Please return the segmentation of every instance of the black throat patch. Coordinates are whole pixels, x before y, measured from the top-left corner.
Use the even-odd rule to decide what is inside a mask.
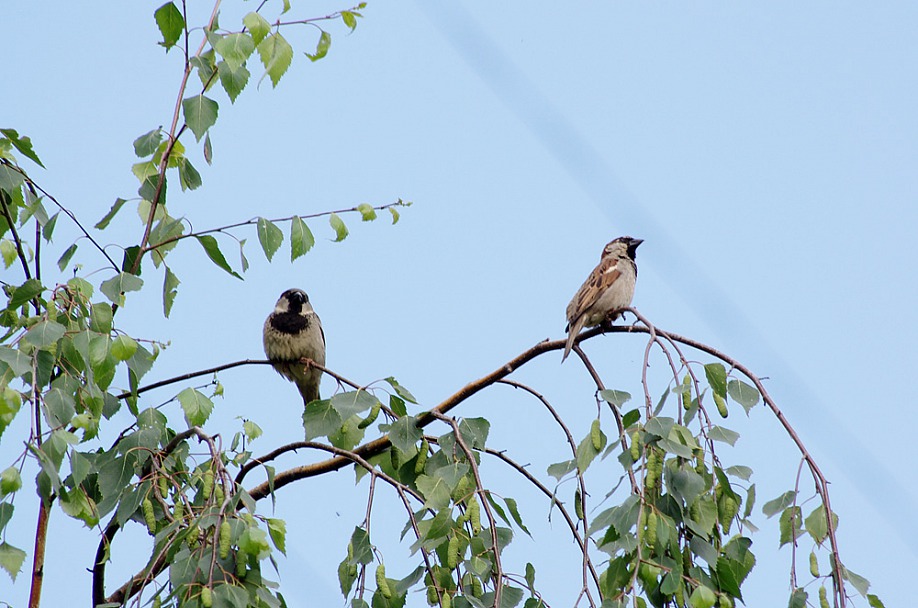
[[[309,317],[299,314],[291,312],[277,313],[272,315],[270,323],[273,328],[282,333],[289,334],[297,334],[305,330],[309,325]]]

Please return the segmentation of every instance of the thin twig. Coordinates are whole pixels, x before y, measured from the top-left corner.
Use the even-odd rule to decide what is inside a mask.
[[[177,235],[156,243],[152,244],[145,248],[144,252],[149,252],[184,239],[210,234],[219,233],[225,233],[229,230],[240,227],[254,225],[259,221],[260,217],[255,217],[247,220],[223,226],[185,234]],[[295,218],[304,219],[311,219],[320,217],[353,212],[357,212],[360,210],[357,206],[349,208],[341,209],[330,211],[326,211],[303,215],[294,215],[282,218],[270,219],[269,222],[276,223],[290,221]],[[402,200],[395,202],[373,207],[374,211],[380,211],[397,206],[407,206]]]
[[[588,549],[587,543],[580,533],[575,520],[570,514],[555,493],[546,486],[523,466],[516,462],[501,451],[496,450],[492,448],[485,448],[483,451],[488,454],[496,457],[510,466],[523,476],[548,498],[552,505],[558,508],[569,528],[582,553],[586,553]],[[590,560],[590,571],[595,585],[599,588],[599,576]]]
[[[601,394],[605,389],[604,383],[598,374],[590,361],[578,344],[574,345],[573,349],[578,355],[593,379],[597,387],[597,393]],[[621,414],[615,405],[607,402],[609,408],[612,412],[616,423],[619,434],[619,438],[623,447],[628,444]],[[632,488],[632,494],[640,494],[640,489],[636,481],[632,467],[628,466],[627,471]]]
[[[9,209],[7,202],[7,193],[0,191],[0,205],[2,208],[3,216],[9,226],[17,252],[17,256],[22,266],[24,274],[27,280],[32,278],[31,272],[28,265],[28,261],[22,247],[22,242],[17,230],[15,221]],[[0,164],[7,165],[11,165],[6,161],[0,158]]]
[[[480,476],[479,468],[473,452],[464,439],[455,418],[450,417],[440,414],[435,414],[435,417],[451,426],[457,444],[463,451],[470,466],[476,482],[476,491],[489,522],[495,562],[495,570],[493,574],[495,581],[495,592],[493,606],[500,606],[502,593],[504,575],[501,558],[501,550],[497,530],[497,524],[493,511],[486,494],[490,494],[485,488]]]
[[[202,370],[191,372],[150,384],[139,388],[135,391],[125,391],[115,397],[120,400],[152,390],[194,378],[245,365],[267,365],[272,363],[268,360],[256,360],[246,359],[225,364]]]
[[[543,395],[526,385],[512,380],[503,379],[497,382],[528,392],[541,402],[564,432],[575,463],[577,459],[577,446],[568,428],[555,409]],[[587,572],[592,571],[595,582],[598,588],[598,579],[589,556],[588,545],[582,544],[583,572],[583,588],[591,607],[595,605],[587,583]],[[581,499],[581,511],[584,515],[582,522],[584,530],[584,537],[587,537],[588,525],[586,517],[587,510],[586,499],[587,493],[584,476],[577,465],[576,470]]]

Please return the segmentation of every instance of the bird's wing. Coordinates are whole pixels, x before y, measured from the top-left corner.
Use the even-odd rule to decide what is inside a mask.
[[[573,326],[578,319],[593,305],[597,302],[599,298],[618,278],[622,274],[617,265],[619,260],[612,258],[605,258],[597,265],[572,299],[567,308],[567,318],[569,326]]]

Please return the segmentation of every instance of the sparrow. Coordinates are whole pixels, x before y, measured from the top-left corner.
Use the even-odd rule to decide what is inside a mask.
[[[633,297],[637,275],[637,269],[635,261],[636,249],[644,240],[622,235],[604,246],[599,264],[593,270],[571,300],[566,309],[568,338],[562,359],[562,363],[566,359],[572,348],[576,337],[584,327],[595,326],[606,320],[613,321],[620,316],[620,309],[628,307],[631,303]]]
[[[322,371],[302,362],[301,359],[309,359],[324,367],[326,360],[326,350],[325,339],[320,320],[309,301],[308,295],[302,290],[294,288],[283,292],[277,301],[273,312],[267,316],[263,329],[263,343],[265,354],[279,374],[296,384],[305,405],[319,398],[319,387]]]

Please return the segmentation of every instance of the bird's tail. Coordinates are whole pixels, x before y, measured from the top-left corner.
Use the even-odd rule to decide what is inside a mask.
[[[571,325],[569,327],[568,337],[562,358],[562,364],[568,356],[573,347],[575,339],[580,332],[586,319],[582,316]]]
[[[307,405],[313,401],[320,399],[318,388],[300,386],[300,391],[304,402],[304,406]]]

